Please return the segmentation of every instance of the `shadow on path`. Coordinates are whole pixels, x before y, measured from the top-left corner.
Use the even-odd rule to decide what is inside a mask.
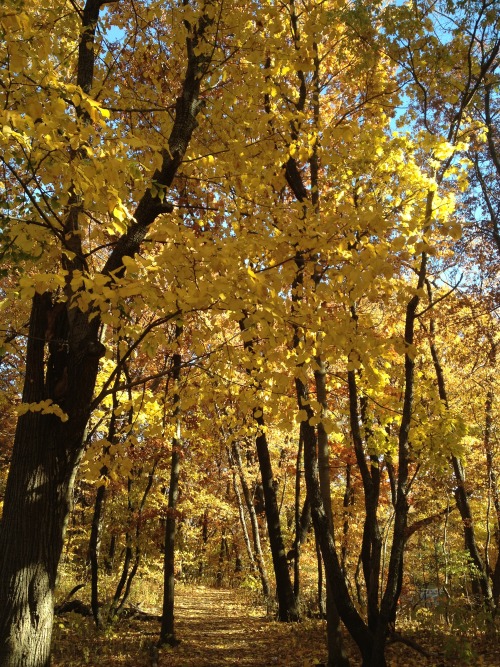
[[[304,632],[299,639],[297,624],[286,624],[274,622],[265,617],[265,607],[252,607],[242,596],[240,591],[200,588],[176,591],[175,617],[176,621],[176,633],[182,644],[174,649],[166,648],[162,650],[158,667],[228,667],[234,665],[245,667],[270,667],[274,666],[299,667],[314,663],[314,653],[323,634],[322,630],[314,632],[309,646],[304,646]]]

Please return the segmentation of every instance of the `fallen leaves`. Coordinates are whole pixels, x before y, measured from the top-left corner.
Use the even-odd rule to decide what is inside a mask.
[[[159,651],[158,667],[316,667],[327,662],[325,621],[305,618],[301,623],[279,623],[267,616],[265,606],[241,590],[178,586],[176,601],[176,633],[181,642],[175,649],[167,646]],[[133,620],[124,620],[105,633],[96,634],[91,620],[68,614],[63,623],[55,629],[53,667],[80,667],[99,664],[99,667],[150,667],[152,651],[159,634],[159,622]],[[483,636],[472,642],[456,640],[453,652],[445,641],[452,636],[436,626],[432,631],[413,629],[406,635],[430,653],[429,659],[401,643],[391,644],[386,652],[389,667],[454,667],[472,665],[487,667],[498,666],[498,651],[496,642]],[[346,636],[346,649],[353,667],[360,665],[360,658],[354,643]]]

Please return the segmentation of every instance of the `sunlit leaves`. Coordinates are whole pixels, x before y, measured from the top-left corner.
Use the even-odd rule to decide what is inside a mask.
[[[78,309],[97,325],[106,353],[100,365],[85,473],[87,480],[98,480],[104,466],[116,484],[138,469],[137,461],[165,453],[173,435],[171,359],[181,349],[183,384],[179,393],[189,474],[185,480],[185,499],[195,511],[214,501],[221,488],[198,492],[217,462],[223,480],[224,443],[249,442],[265,430],[275,457],[284,440],[293,452],[299,424],[323,425],[343,462],[352,455],[346,377],[353,371],[364,407],[364,455],[396,461],[405,381],[405,359],[416,362],[415,398],[410,430],[411,465],[443,471],[450,454],[465,456],[481,439],[466,426],[458,397],[446,411],[436,389],[426,331],[431,310],[440,322],[441,341],[457,370],[447,370],[455,394],[466,379],[459,365],[463,357],[472,377],[478,370],[465,352],[473,336],[458,323],[459,338],[453,340],[443,307],[449,300],[461,307],[454,267],[464,261],[453,252],[466,226],[460,207],[461,195],[468,192],[472,162],[463,157],[487,138],[469,95],[480,81],[482,51],[474,39],[469,52],[460,12],[439,31],[430,11],[422,17],[410,4],[345,3],[339,0],[272,3],[164,2],[108,3],[97,26],[95,80],[89,94],[74,83],[80,19],[73,2],[27,2],[20,9],[14,1],[1,8],[0,141],[0,216],[4,312],[21,311],[32,296],[48,293],[53,303],[67,303],[69,319]],[[204,59],[197,126],[168,187],[161,171],[173,149],[169,143],[186,69],[186,39],[193,39],[201,16],[210,24],[194,48]],[[133,246],[137,207],[146,192],[156,204],[140,247]],[[405,344],[405,316],[411,299],[418,299],[419,329],[412,344]],[[416,277],[424,255],[440,300],[432,305]],[[322,362],[326,366],[328,411],[315,398],[313,377]],[[293,394],[297,377],[310,389],[310,402],[297,406]],[[122,246],[126,249],[115,271],[104,270],[111,253]],[[176,322],[183,322],[184,337],[177,344],[172,336]],[[53,403],[21,409],[56,412]],[[479,400],[468,402],[467,415],[479,413]],[[489,35],[494,19],[484,15],[481,22]],[[225,517],[231,510],[219,497],[217,506]],[[116,418],[116,436],[108,440],[107,429]],[[303,260],[303,274],[297,279],[297,256]],[[285,165],[294,164],[294,181]]]

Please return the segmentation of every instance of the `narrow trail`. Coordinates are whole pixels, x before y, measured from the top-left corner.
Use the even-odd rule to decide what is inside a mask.
[[[177,638],[182,641],[176,648],[164,647],[158,652],[156,648],[160,627],[158,620],[146,620],[132,617],[121,621],[106,632],[96,632],[92,618],[71,614],[58,618],[55,626],[52,667],[182,667],[312,667],[327,660],[325,621],[305,618],[299,623],[280,623],[271,619],[263,605],[253,602],[251,594],[235,589],[216,589],[178,585],[176,589],[175,614]],[[402,643],[393,644],[387,648],[387,662],[390,667],[454,667],[465,664],[458,653],[446,656],[443,649],[450,640],[450,635],[419,630],[414,636],[416,641],[433,655],[427,658]],[[484,642],[477,642],[477,657],[481,657],[481,663],[471,660],[466,664],[499,665],[497,644],[486,638]],[[360,656],[352,640],[344,633],[346,651],[353,667],[360,667]],[[155,615],[161,611],[153,605],[146,611]],[[457,653],[461,648],[461,639],[456,637]]]
[[[158,667],[227,667],[237,665],[241,667],[301,667],[314,664],[324,653],[324,629],[318,626],[306,628],[301,624],[286,624],[274,622],[265,616],[266,608],[253,606],[238,591],[203,588],[176,591],[176,633],[182,644],[174,649],[162,649]]]

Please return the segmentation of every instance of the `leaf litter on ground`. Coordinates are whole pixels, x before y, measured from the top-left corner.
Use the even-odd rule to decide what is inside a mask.
[[[247,592],[235,589],[216,589],[200,586],[194,587],[178,586],[175,613],[177,638],[182,641],[175,648],[164,647],[157,652],[156,645],[159,634],[159,621],[133,619],[124,619],[104,632],[96,632],[91,619],[72,613],[57,619],[54,636],[53,667],[180,667],[312,667],[325,664],[327,659],[325,625],[323,620],[307,618],[299,623],[279,623],[267,614],[266,606]],[[390,645],[387,650],[388,666],[393,667],[500,667],[498,644],[494,639],[481,637],[472,642],[433,630],[412,629],[406,636],[427,652],[428,657],[399,642]],[[361,661],[357,649],[349,637],[345,636],[346,651],[353,667],[358,667]],[[147,612],[159,614],[159,610],[148,609]]]

